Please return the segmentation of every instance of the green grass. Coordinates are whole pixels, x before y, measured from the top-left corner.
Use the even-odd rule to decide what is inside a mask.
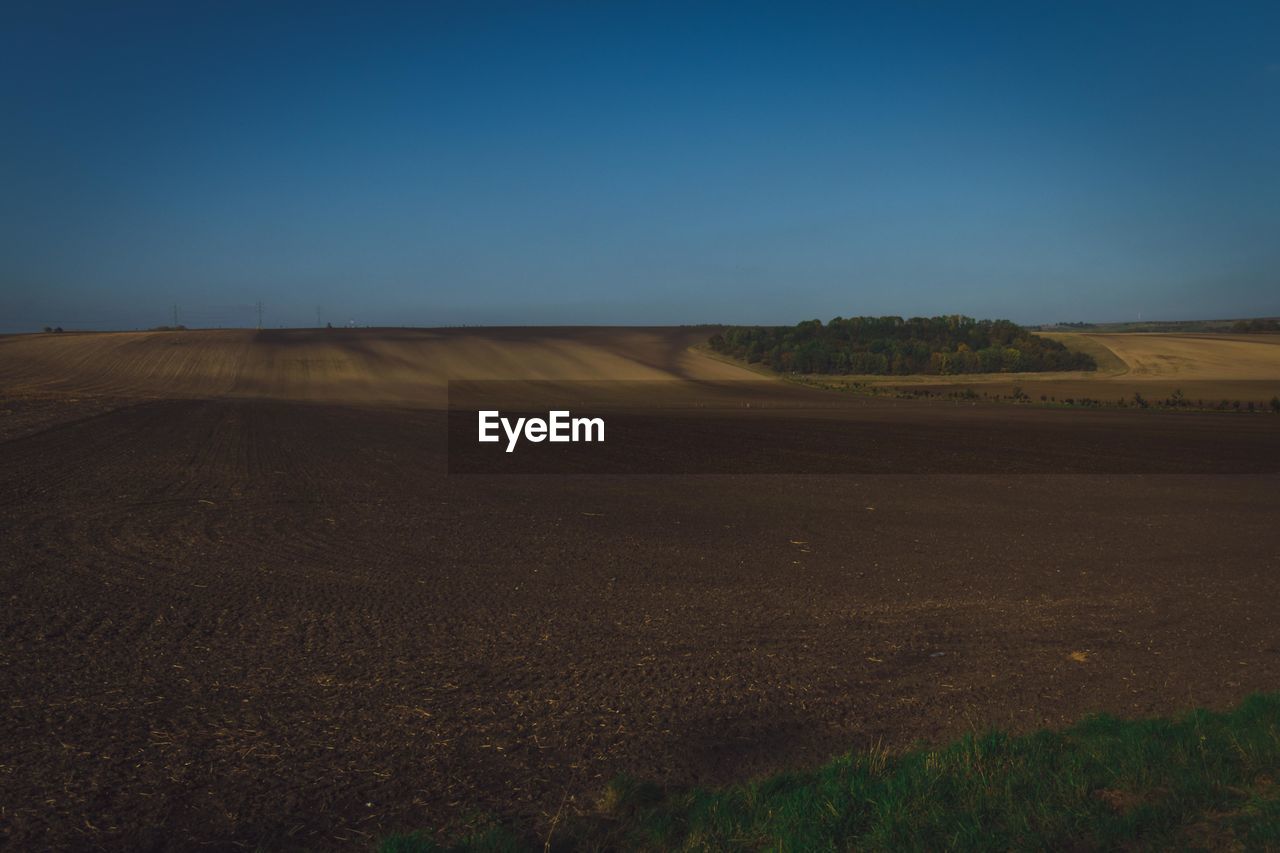
[[[1099,714],[1066,731],[1014,737],[999,733],[971,736],[939,749],[919,749],[896,755],[878,750],[846,755],[811,773],[792,773],[716,790],[698,788],[671,790],[623,779],[613,782],[602,795],[597,812],[562,821],[550,838],[553,850],[826,850],[1259,849],[1280,849],[1280,694],[1252,696],[1226,715],[1197,710],[1178,719],[1122,720]],[[441,846],[427,836],[398,837],[383,842],[383,853],[543,850],[546,838],[494,826]]]

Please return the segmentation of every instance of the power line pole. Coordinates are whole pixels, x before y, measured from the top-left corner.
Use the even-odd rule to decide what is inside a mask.
[[[259,300],[256,305],[257,309],[258,320],[257,323],[257,329],[260,330],[262,329],[262,323],[263,303]]]
[[[179,318],[178,305],[174,304],[172,307],[173,322],[172,324],[175,330],[179,324]]]
[[[321,306],[317,305],[316,309],[317,315],[317,329],[323,325],[322,320],[322,315]]]

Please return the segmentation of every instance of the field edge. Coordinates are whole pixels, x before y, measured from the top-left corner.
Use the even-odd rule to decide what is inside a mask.
[[[974,733],[939,748],[920,747],[895,755],[878,748],[844,755],[813,772],[780,774],[720,789],[664,788],[627,778],[614,779],[602,792],[594,811],[562,820],[558,814],[544,837],[479,818],[467,832],[444,841],[423,832],[392,836],[380,843],[379,853],[441,853],[448,851],[739,849],[1059,849],[1112,849],[1133,844],[1202,849],[1271,849],[1280,839],[1280,693],[1253,694],[1225,714],[1197,708],[1177,718],[1119,719],[1106,714],[1091,715],[1069,729],[1012,737],[1001,732]]]

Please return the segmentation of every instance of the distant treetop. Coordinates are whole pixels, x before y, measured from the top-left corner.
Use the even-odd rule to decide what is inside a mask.
[[[1274,319],[1255,319],[1246,321],[1242,320],[1235,323],[1232,327],[1233,332],[1247,333],[1260,332],[1280,332],[1280,320]]]

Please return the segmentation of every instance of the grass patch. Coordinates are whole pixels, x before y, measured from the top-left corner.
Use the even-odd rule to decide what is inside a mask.
[[[1012,737],[998,732],[968,736],[945,747],[891,754],[879,749],[846,755],[813,772],[784,774],[722,789],[664,789],[626,779],[615,780],[601,796],[598,811],[561,822],[550,841],[553,850],[704,850],[715,849],[827,850],[1050,849],[1280,849],[1280,694],[1252,696],[1228,714],[1197,710],[1177,719],[1122,720],[1106,715],[1092,716],[1069,730]],[[546,839],[495,828],[442,846],[425,836],[396,837],[383,842],[383,853],[541,850]]]

